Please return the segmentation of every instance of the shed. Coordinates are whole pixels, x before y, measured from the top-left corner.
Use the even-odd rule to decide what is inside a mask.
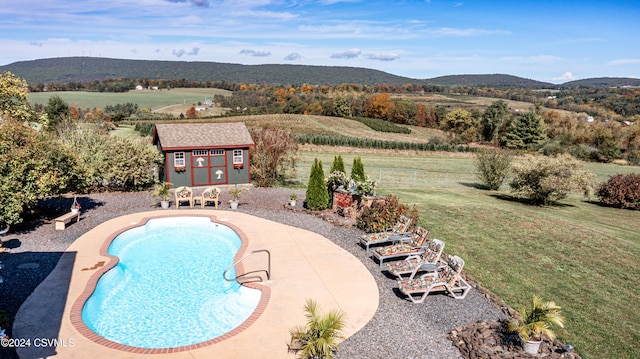
[[[254,143],[249,132],[243,122],[232,123],[173,124],[157,124],[154,131],[153,142],[164,156],[164,165],[160,175],[161,179],[172,183],[173,187],[184,186],[200,186],[230,184],[243,184],[250,183],[250,173],[249,152]]]

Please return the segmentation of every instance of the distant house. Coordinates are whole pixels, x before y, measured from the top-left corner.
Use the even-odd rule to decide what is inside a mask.
[[[249,150],[255,145],[244,123],[237,123],[175,124],[160,124],[156,125],[153,138],[153,142],[164,155],[164,166],[161,176],[162,181],[172,182],[172,187],[185,186],[199,186],[250,183],[250,175]]]

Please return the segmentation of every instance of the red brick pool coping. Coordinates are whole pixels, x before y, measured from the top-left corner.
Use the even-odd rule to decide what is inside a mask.
[[[145,217],[139,222],[120,229],[109,235],[100,248],[100,255],[108,258],[109,262],[105,264],[100,262],[91,268],[83,268],[82,270],[97,270],[89,279],[84,290],[74,302],[70,314],[71,323],[80,334],[97,344],[113,349],[138,354],[169,354],[203,348],[215,344],[235,336],[251,326],[260,316],[266,308],[270,298],[271,288],[255,283],[243,283],[244,286],[260,290],[261,294],[260,300],[255,310],[241,325],[222,335],[203,342],[179,347],[154,349],[129,346],[106,339],[88,328],[82,319],[82,310],[85,303],[94,291],[101,276],[115,266],[119,261],[118,257],[108,254],[108,249],[112,241],[120,234],[128,230],[145,225],[151,219],[182,217],[201,217],[210,218],[211,222],[224,225],[234,230],[241,239],[241,245],[234,258],[234,262],[242,258],[248,246],[248,238],[242,230],[231,223],[218,221],[216,215],[183,214],[185,215],[161,215]],[[244,272],[243,263],[237,263],[236,272]]]

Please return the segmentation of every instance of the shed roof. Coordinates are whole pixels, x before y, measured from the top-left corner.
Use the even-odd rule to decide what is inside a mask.
[[[245,124],[240,122],[233,122],[231,123],[213,123],[191,124],[156,124],[153,142],[155,145],[159,141],[163,150],[172,149],[197,148],[210,147],[249,147],[255,145]]]

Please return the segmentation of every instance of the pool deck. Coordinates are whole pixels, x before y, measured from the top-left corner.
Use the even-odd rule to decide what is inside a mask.
[[[116,218],[100,224],[76,240],[67,250],[56,267],[24,303],[16,316],[13,331],[15,338],[31,339],[31,346],[17,349],[21,359],[58,357],[67,358],[202,358],[294,358],[295,354],[288,351],[289,328],[305,324],[303,307],[309,297],[317,302],[323,312],[338,308],[346,313],[347,324],[343,333],[347,338],[363,327],[373,316],[378,308],[379,294],[376,282],[366,267],[356,258],[329,240],[315,233],[234,211],[188,210],[168,210],[137,213]],[[249,326],[225,339],[202,347],[196,346],[170,354],[146,354],[111,348],[99,343],[89,335],[83,334],[72,322],[72,316],[76,315],[78,298],[86,294],[87,284],[111,258],[99,254],[104,242],[120,229],[136,225],[145,219],[160,216],[196,215],[213,216],[217,222],[231,224],[241,230],[249,241],[245,253],[260,249],[268,249],[271,254],[271,281],[262,284],[269,288],[269,299],[261,313]],[[266,257],[258,254],[246,259],[244,266],[245,271],[265,269]],[[57,338],[57,345],[53,345],[42,338]]]

